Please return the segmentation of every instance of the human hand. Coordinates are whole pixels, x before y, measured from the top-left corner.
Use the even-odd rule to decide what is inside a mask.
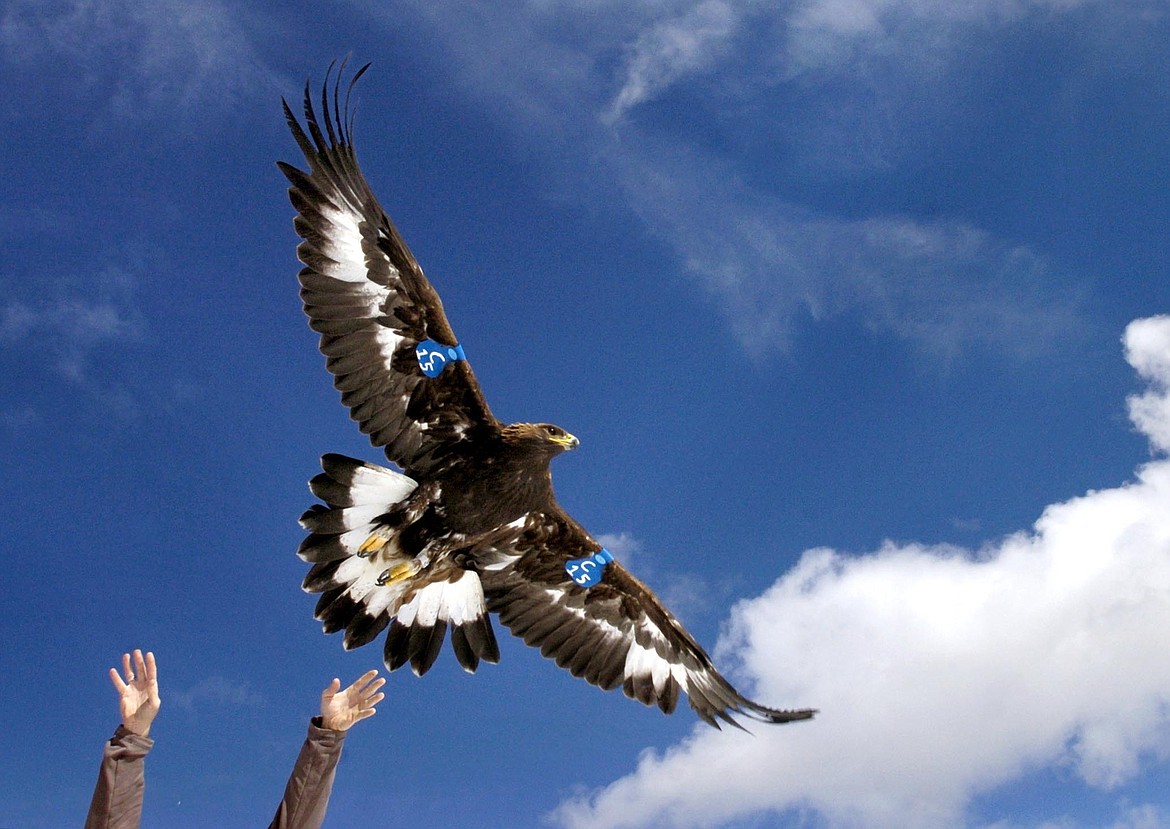
[[[376,714],[375,706],[384,699],[385,695],[378,691],[387,681],[383,678],[375,678],[378,673],[376,669],[367,672],[343,691],[339,691],[341,683],[337,677],[321,694],[321,714],[323,727],[335,731],[347,731],[353,724]]]
[[[161,705],[158,689],[156,661],[152,652],[148,652],[144,658],[141,650],[135,649],[133,653],[134,667],[131,666],[131,654],[127,653],[123,655],[123,670],[125,680],[114,667],[109,670],[111,680],[120,698],[120,707],[123,725],[127,730],[144,737],[148,735],[151,724]]]

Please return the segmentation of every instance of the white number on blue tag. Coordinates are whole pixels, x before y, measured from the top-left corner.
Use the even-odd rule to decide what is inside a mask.
[[[445,346],[429,339],[421,342],[415,347],[416,355],[420,368],[427,377],[433,378],[438,376],[450,362],[466,359],[461,345]]]
[[[612,555],[607,549],[603,548],[592,556],[566,561],[565,570],[573,581],[581,587],[590,588],[602,581],[606,565],[614,560]]]

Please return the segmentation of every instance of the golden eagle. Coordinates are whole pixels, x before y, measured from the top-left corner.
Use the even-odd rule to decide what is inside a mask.
[[[300,518],[308,534],[297,553],[312,566],[302,584],[306,591],[321,594],[314,613],[327,634],[343,630],[346,649],[365,646],[387,627],[383,659],[391,671],[409,662],[419,676],[433,665],[449,628],[454,655],[466,670],[474,673],[480,661],[497,662],[500,654],[488,613],[570,673],[606,690],[621,686],[627,696],[672,713],[682,691],[700,718],[718,728],[717,718],[737,726],[733,713],[772,724],[811,718],[813,710],[773,710],[746,699],[718,673],[705,651],[645,585],[628,572],[556,503],[549,468],[552,458],[577,446],[579,440],[555,424],[503,424],[493,416],[444,312],[440,298],[378,202],[359,167],[353,147],[349,94],[369,64],[354,75],[341,99],[342,64],[330,89],[331,66],[321,91],[321,119],[317,115],[306,83],[303,127],[284,101],[287,122],[309,165],[309,173],[280,162],[289,182],[299,246],[301,298],[329,370],[354,421],[403,473],[334,454],[322,457],[323,472],[309,483],[320,500]]]

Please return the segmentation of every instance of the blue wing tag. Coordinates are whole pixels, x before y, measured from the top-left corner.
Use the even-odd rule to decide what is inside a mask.
[[[420,367],[425,375],[432,378],[436,377],[441,373],[448,363],[466,359],[461,345],[451,346],[445,346],[427,338],[416,346],[416,357]]]
[[[614,560],[613,556],[607,549],[603,548],[601,550],[589,557],[566,561],[565,569],[575,583],[584,588],[590,588],[599,583],[602,579],[606,565]]]

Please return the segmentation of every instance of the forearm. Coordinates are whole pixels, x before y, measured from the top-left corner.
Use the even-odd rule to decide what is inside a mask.
[[[88,816],[85,825],[85,829],[137,829],[140,823],[144,789],[144,760],[153,745],[153,740],[133,733],[120,726],[104,748],[103,757]]]
[[[323,822],[346,732],[334,731],[320,727],[320,718],[314,718],[309,727],[309,733],[303,745],[285,790],[284,796],[269,829],[318,829]]]

